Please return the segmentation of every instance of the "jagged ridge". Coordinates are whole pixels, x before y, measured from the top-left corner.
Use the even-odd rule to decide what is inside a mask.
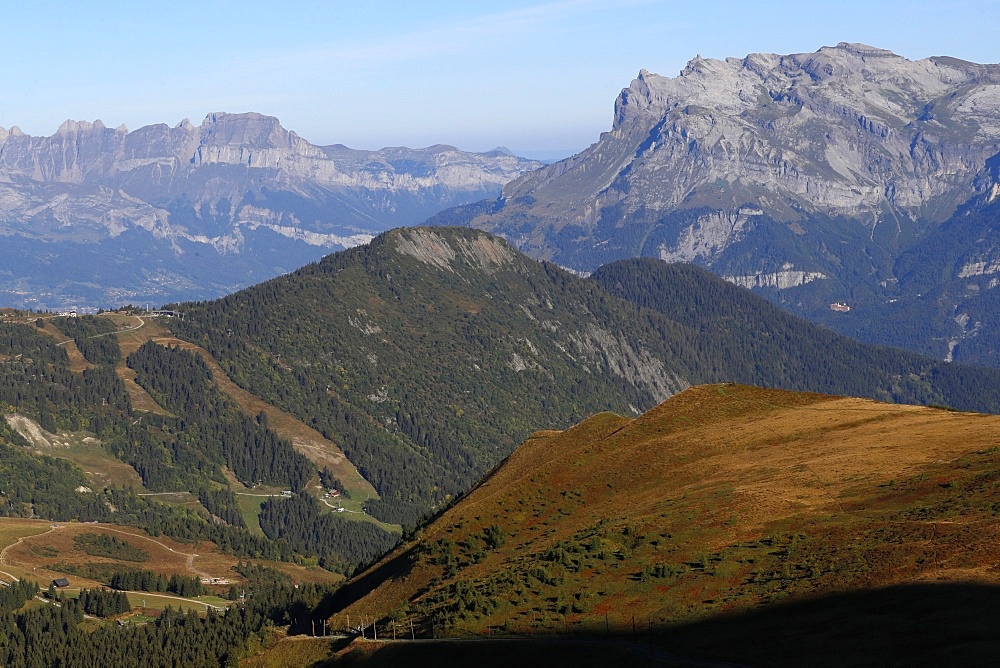
[[[318,147],[282,127],[277,119],[255,113],[212,113],[198,127],[185,120],[175,126],[152,125],[130,132],[124,127],[109,129],[100,122],[66,121],[52,137],[31,137],[14,128],[0,131],[0,232],[31,257],[44,241],[75,245],[71,247],[46,245],[47,256],[55,249],[64,271],[72,254],[84,252],[94,267],[109,264],[92,256],[103,249],[119,266],[127,262],[145,265],[123,270],[124,276],[92,276],[79,271],[56,277],[48,276],[44,266],[16,263],[1,290],[10,304],[35,306],[119,304],[131,298],[158,300],[215,296],[316,260],[326,251],[363,244],[385,229],[419,222],[445,207],[495,196],[505,182],[541,164],[499,152],[469,153],[441,144],[422,149],[388,148],[377,151],[353,150],[341,145]],[[206,253],[213,261],[192,263],[178,257],[186,253]],[[40,301],[30,304],[18,293],[33,293]],[[78,292],[85,283],[98,284],[82,294]]]

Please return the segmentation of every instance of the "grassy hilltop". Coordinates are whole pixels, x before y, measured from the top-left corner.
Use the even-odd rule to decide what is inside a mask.
[[[406,543],[337,593],[341,607],[334,620],[380,618],[384,634],[394,621],[403,629],[411,622],[424,635],[563,634],[627,633],[652,625],[658,638],[702,655],[736,660],[767,655],[767,649],[714,644],[694,631],[671,633],[680,624],[703,623],[737,612],[782,619],[780,603],[811,601],[816,608],[827,595],[863,594],[902,584],[947,582],[981,586],[997,584],[996,516],[999,417],[812,394],[795,393],[724,384],[691,388],[635,419],[601,413],[566,431],[539,433],[523,444],[496,472]],[[851,604],[841,601],[831,624],[850,623]],[[852,623],[859,642],[872,641]],[[734,622],[726,633],[737,635],[741,626]]]

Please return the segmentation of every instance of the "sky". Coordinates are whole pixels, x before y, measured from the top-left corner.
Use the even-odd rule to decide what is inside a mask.
[[[558,158],[583,150],[611,127],[615,98],[642,69],[674,77],[695,54],[710,58],[741,57],[753,52],[806,53],[843,41],[867,43],[912,59],[944,54],[983,64],[1000,62],[1000,3],[995,0],[880,0],[798,3],[768,1],[568,0],[386,2],[214,0],[155,2],[17,0],[3,3],[0,127],[16,126],[31,135],[52,135],[64,120],[101,120],[108,126],[175,125],[186,117],[197,125],[209,113],[254,111],[278,117],[283,126],[316,145],[340,144],[363,149],[443,143],[478,152],[502,145],[523,156]]]

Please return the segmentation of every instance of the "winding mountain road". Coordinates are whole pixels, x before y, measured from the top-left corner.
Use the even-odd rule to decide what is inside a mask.
[[[48,530],[38,534],[32,534],[28,536],[21,536],[14,542],[4,547],[0,552],[0,564],[7,564],[7,554],[10,549],[22,543],[27,538],[31,538],[46,535],[63,527],[59,525],[54,525]],[[9,573],[2,571],[0,572],[11,577],[14,581],[18,581],[18,578]]]

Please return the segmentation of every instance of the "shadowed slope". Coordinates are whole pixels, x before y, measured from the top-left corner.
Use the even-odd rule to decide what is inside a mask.
[[[564,432],[548,432],[528,440],[492,475],[393,554],[339,594],[335,623],[344,624],[347,615],[412,621],[425,633],[484,633],[489,629],[556,632],[629,626],[632,617],[657,623],[702,618],[717,612],[753,608],[789,597],[872,587],[930,578],[994,582],[997,528],[993,507],[995,452],[1000,417],[724,384],[690,388],[634,420],[602,413]]]

